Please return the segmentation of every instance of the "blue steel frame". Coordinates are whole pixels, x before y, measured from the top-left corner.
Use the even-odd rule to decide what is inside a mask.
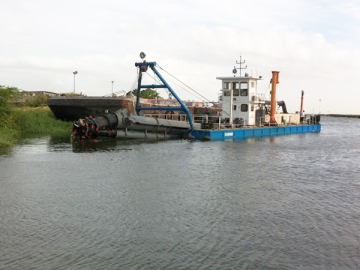
[[[192,131],[194,129],[194,125],[192,119],[189,109],[186,106],[177,95],[157,70],[155,67],[156,66],[156,62],[149,62],[143,61],[145,62],[139,62],[135,63],[135,67],[139,67],[139,73],[137,93],[136,104],[136,108],[135,108],[137,115],[141,116],[140,115],[140,111],[143,110],[165,110],[180,111],[184,111],[188,117],[190,126]],[[140,92],[142,88],[167,88],[176,99],[182,107],[141,107],[140,102]],[[141,84],[142,76],[142,72],[146,72],[149,66],[163,83],[163,85],[143,85]]]

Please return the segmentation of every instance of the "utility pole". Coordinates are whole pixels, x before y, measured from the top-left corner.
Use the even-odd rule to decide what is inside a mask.
[[[73,72],[74,76],[74,90],[73,90],[75,94],[75,75],[79,73],[76,71]]]

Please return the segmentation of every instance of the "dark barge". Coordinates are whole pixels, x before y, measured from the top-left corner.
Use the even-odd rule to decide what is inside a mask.
[[[97,115],[102,114],[105,110],[116,111],[125,108],[130,112],[134,112],[134,102],[130,100],[123,97],[98,97],[94,96],[90,97],[82,96],[59,96],[57,97],[51,97],[48,101],[48,105],[54,114],[56,118],[67,121],[71,121],[91,115]]]

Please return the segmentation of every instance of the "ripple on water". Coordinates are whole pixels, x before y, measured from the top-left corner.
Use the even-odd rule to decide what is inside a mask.
[[[94,143],[74,145],[66,138],[43,138],[25,141],[0,157],[0,240],[2,248],[1,267],[5,269],[61,269],[163,269],[360,269],[359,233],[360,228],[359,179],[360,168],[359,121],[325,120],[320,134],[304,134],[231,142],[200,142],[176,141],[155,142],[106,140]]]

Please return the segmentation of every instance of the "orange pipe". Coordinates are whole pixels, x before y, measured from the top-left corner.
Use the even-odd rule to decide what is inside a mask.
[[[270,124],[276,124],[275,116],[276,102],[276,84],[278,84],[279,83],[278,78],[279,71],[272,71],[272,83],[271,98],[271,102],[270,119]]]
[[[303,110],[303,102],[304,90],[302,90],[301,95],[301,100],[300,113],[300,115]]]

